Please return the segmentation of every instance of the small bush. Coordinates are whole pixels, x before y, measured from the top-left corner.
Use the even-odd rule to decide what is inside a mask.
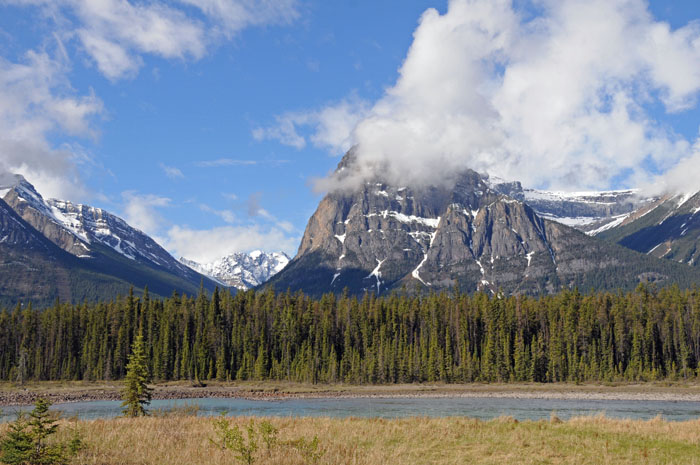
[[[266,449],[269,455],[277,443],[278,429],[268,421],[263,421],[259,426],[259,430],[260,436],[263,442],[266,446]]]
[[[300,438],[289,442],[289,445],[296,449],[301,455],[303,457],[307,464],[317,464],[325,452],[319,448],[319,441],[317,436],[314,436],[312,440],[308,440],[305,438]]]
[[[223,415],[220,419],[214,421],[214,429],[218,439],[211,441],[223,449],[228,449],[233,451],[237,459],[247,465],[253,464],[255,460],[255,454],[258,449],[257,435],[253,420],[252,419],[246,428],[246,434],[245,438],[240,428],[235,424],[232,429],[229,422]]]
[[[58,429],[57,421],[59,417],[59,413],[49,411],[50,402],[44,399],[39,399],[36,403],[34,408],[28,415],[23,412],[18,413],[17,420],[10,425],[8,434],[0,440],[0,462],[12,465],[65,465],[83,446],[82,440],[76,431],[70,441],[63,442],[51,441],[50,437],[54,435]]]

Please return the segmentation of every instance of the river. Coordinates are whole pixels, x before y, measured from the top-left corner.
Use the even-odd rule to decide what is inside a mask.
[[[366,417],[395,418],[420,416],[433,417],[462,416],[487,420],[501,416],[511,416],[519,420],[549,419],[553,413],[562,419],[578,416],[603,414],[613,418],[650,419],[659,415],[672,422],[700,418],[700,402],[674,401],[608,400],[558,399],[534,399],[459,397],[360,397],[356,398],[285,399],[281,400],[249,400],[237,398],[211,398],[168,400],[154,400],[149,409],[167,409],[177,406],[196,404],[199,408],[199,415],[218,415],[222,413],[229,415],[256,416],[331,417],[339,418],[350,417]],[[120,401],[92,401],[58,404],[53,405],[52,409],[62,411],[65,418],[76,416],[81,419],[111,418],[121,415]],[[0,422],[13,420],[20,407],[5,407],[0,415]],[[23,407],[25,411],[31,408]]]

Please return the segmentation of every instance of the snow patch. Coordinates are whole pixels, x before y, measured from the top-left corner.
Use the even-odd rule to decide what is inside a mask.
[[[380,291],[381,281],[381,272],[379,271],[382,264],[386,259],[382,260],[376,259],[377,263],[378,263],[376,267],[366,278],[370,278],[374,276],[376,279],[377,293],[381,292]]]
[[[529,269],[531,262],[532,256],[533,256],[535,252],[534,251],[530,251],[532,252],[527,253],[525,257],[526,257],[527,261],[527,266]]]
[[[433,232],[430,236],[430,241],[428,249],[424,250],[424,257],[417,267],[411,273],[414,278],[418,280],[425,285],[431,286],[431,283],[426,283],[420,276],[419,271],[427,259],[428,255],[428,251],[432,246],[434,242],[437,233]],[[442,217],[437,217],[438,224],[441,218]]]
[[[586,232],[587,235],[594,236],[605,231],[616,227],[628,218],[632,213],[624,214],[612,217],[612,221],[611,221],[596,229]]]
[[[391,217],[403,223],[411,224],[412,223],[418,223],[433,228],[437,228],[439,223],[440,218],[427,218],[419,217],[412,215],[406,215],[402,213],[394,211],[385,210],[378,213],[371,213],[364,216],[369,217],[379,216],[385,219],[388,217]]]
[[[553,215],[541,213],[540,212],[539,216],[551,221],[557,222],[571,227],[578,227],[587,225],[603,219],[602,217],[560,217]]]

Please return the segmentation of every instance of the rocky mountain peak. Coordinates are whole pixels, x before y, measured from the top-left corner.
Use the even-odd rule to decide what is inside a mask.
[[[291,260],[284,252],[267,253],[260,250],[256,250],[248,253],[234,253],[209,263],[200,263],[180,257],[180,262],[193,269],[215,280],[225,286],[231,286],[242,290],[246,290],[261,285],[283,269]]]
[[[641,275],[627,265],[628,261],[636,261],[639,257],[613,245],[592,238],[563,224],[545,219],[528,202],[537,196],[517,183],[494,182],[472,170],[467,169],[443,185],[420,187],[390,185],[379,177],[366,182],[356,189],[332,191],[324,197],[308,223],[297,255],[281,273],[271,279],[270,284],[280,289],[301,289],[316,294],[348,288],[353,294],[368,291],[380,293],[405,286],[439,290],[455,287],[468,291],[552,292],[562,287],[599,285],[602,275],[621,269],[619,279],[636,283]],[[610,215],[618,212],[612,202],[605,202],[605,196],[577,196],[567,207],[581,212],[587,207],[590,215]],[[353,159],[350,153],[339,164],[339,170],[353,170]],[[553,203],[544,201],[539,204],[542,210],[553,209]],[[633,197],[633,192],[620,192],[614,195]],[[634,264],[653,268],[651,263]],[[634,208],[625,206],[625,212]]]

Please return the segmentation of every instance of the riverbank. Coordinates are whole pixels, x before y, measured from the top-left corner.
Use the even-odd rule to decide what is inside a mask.
[[[655,383],[567,384],[563,383],[547,384],[526,383],[514,384],[423,384],[388,385],[307,384],[283,382],[240,382],[234,383],[210,382],[205,386],[196,386],[185,382],[153,383],[153,399],[220,398],[238,398],[264,400],[303,398],[374,397],[481,397],[500,398],[533,399],[679,401],[700,402],[700,383]],[[43,396],[53,403],[80,402],[103,400],[120,400],[122,382],[40,382],[17,386],[11,383],[0,383],[0,406],[30,405]]]
[[[251,463],[273,465],[329,464],[350,463],[358,465],[376,465],[390,463],[436,464],[475,463],[488,465],[517,464],[640,464],[700,464],[700,420],[681,422],[667,422],[658,418],[650,421],[615,420],[599,416],[576,418],[566,421],[556,419],[518,422],[508,417],[487,421],[465,418],[414,418],[387,420],[381,419],[275,418],[266,419],[279,431],[276,444],[269,451],[261,441]],[[175,463],[218,465],[235,463],[234,454],[215,445],[210,441],[216,437],[213,426],[214,418],[175,415],[140,418],[63,422],[59,432],[61,438],[68,439],[76,429],[87,445],[71,463],[111,465],[123,464],[168,465]],[[243,428],[249,424],[250,418],[229,418],[231,423]],[[258,427],[264,419],[257,418],[252,420]],[[8,427],[0,425],[0,436]],[[313,438],[317,438],[317,447],[313,449]]]

